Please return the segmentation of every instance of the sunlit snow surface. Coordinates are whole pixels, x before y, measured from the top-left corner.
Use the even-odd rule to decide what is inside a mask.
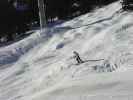
[[[133,100],[133,78],[132,80],[133,72],[132,68],[133,64],[133,12],[121,12],[121,6],[119,2],[117,2],[107,6],[94,11],[94,12],[83,15],[72,20],[45,30],[41,32],[38,31],[30,36],[18,42],[11,45],[0,48],[0,100]],[[81,58],[84,60],[90,60],[105,59],[100,61],[89,61],[80,65],[76,65],[76,61],[72,58],[74,50],[80,53]]]

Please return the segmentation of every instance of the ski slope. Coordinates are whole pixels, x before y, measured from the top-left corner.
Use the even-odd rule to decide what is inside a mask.
[[[116,2],[109,5],[99,9],[97,9],[92,12],[73,19],[71,20],[44,30],[42,32],[38,31],[26,38],[8,46],[2,47],[0,49],[0,100],[133,100],[133,78],[132,80],[133,72],[132,68],[133,64],[133,21],[133,12],[121,12],[121,6],[119,2]],[[73,51],[77,51],[80,55],[83,60],[90,60],[105,59],[100,61],[89,61],[79,65],[76,65],[76,61],[73,58]]]

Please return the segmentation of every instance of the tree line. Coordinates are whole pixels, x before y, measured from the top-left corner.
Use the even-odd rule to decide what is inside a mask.
[[[88,12],[95,8],[97,6],[103,6],[115,1],[118,1],[116,0],[43,0],[45,1],[46,9],[46,15],[48,19],[51,18],[58,17],[60,19],[67,19],[83,14]]]
[[[9,41],[12,36],[12,34],[17,33],[21,33],[27,31],[29,28],[29,24],[35,21],[39,21],[39,16],[38,11],[39,13],[38,4],[38,0],[0,0],[0,36],[7,35],[8,35]],[[44,4],[46,19],[47,23],[52,22],[56,19],[57,20],[67,20],[80,15],[88,12],[92,10],[96,7],[98,6],[101,7],[108,4],[118,0],[44,0]]]

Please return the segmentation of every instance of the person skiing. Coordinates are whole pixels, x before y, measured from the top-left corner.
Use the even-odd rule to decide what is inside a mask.
[[[78,52],[74,51],[73,50],[74,56],[75,60],[76,58],[77,64],[80,64],[84,62],[80,57]]]

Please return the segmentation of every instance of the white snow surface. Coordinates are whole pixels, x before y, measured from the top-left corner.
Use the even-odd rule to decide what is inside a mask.
[[[64,23],[44,30],[43,32],[38,31],[26,38],[8,46],[2,47],[0,49],[0,100],[133,100],[133,67],[133,12],[121,12],[121,6],[119,2],[116,2],[109,5],[99,9],[97,9],[90,13],[86,14]],[[76,65],[76,61],[73,57],[73,51],[77,51],[80,55],[83,60],[92,60],[105,59],[98,61],[89,61],[79,65]]]

